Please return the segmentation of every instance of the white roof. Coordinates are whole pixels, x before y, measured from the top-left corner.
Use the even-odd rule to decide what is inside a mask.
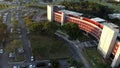
[[[98,22],[105,22],[105,20],[97,17],[95,18],[91,18],[91,20]]]
[[[80,16],[84,14],[82,13],[80,13],[67,10],[61,10],[59,11],[63,12],[67,14],[70,14],[76,16]]]

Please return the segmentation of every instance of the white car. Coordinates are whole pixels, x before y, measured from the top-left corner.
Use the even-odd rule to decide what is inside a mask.
[[[30,64],[29,67],[30,68],[35,68],[35,65]]]
[[[13,68],[20,68],[20,66],[13,66]]]
[[[10,30],[11,34],[13,32],[13,28],[11,28]]]
[[[32,55],[31,57],[31,61],[34,61],[34,57]]]
[[[4,53],[3,52],[3,49],[0,49],[0,54]]]
[[[29,68],[33,68],[33,66],[31,65],[29,65]]]

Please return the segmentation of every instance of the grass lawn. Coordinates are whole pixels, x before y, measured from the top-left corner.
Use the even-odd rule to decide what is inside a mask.
[[[36,60],[52,59],[59,58],[65,58],[69,57],[68,48],[66,45],[66,43],[65,45],[62,41],[50,36],[46,35],[31,35],[29,36],[31,43],[32,49],[33,55],[34,55]]]
[[[111,64],[109,60],[107,60],[103,59],[101,55],[97,52],[96,48],[95,47],[93,48],[86,48],[83,52],[83,53],[90,64],[91,68],[112,68],[110,66]]]

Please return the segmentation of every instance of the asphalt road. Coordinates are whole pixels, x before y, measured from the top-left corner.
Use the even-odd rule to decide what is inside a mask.
[[[26,61],[21,63],[22,62],[18,63],[20,62],[16,63],[14,63],[11,65],[9,61],[8,63],[8,55],[4,50],[4,54],[0,54],[0,68],[11,68],[12,66],[17,64],[18,65],[23,65],[21,64],[25,65],[29,65],[31,62],[32,64],[31,59],[32,51],[30,50],[32,50],[29,39],[28,40],[27,33],[27,28],[25,26],[23,19],[21,17],[21,12],[18,12],[18,20],[21,30],[21,37],[22,35],[21,40],[23,40],[24,46],[23,46],[25,53],[25,57]],[[8,12],[8,15],[6,16],[6,20],[5,24],[8,26],[7,29],[8,33],[10,33],[10,29],[11,19],[11,12]],[[5,46],[7,44],[4,42],[3,46]],[[4,49],[5,47],[2,48]]]
[[[8,60],[8,56],[5,51],[4,49],[4,53],[0,55],[0,68],[9,68]],[[10,28],[11,18],[11,13],[9,11],[8,14],[6,17],[6,21],[5,23],[8,27],[7,26],[7,31],[10,32]],[[3,44],[3,50],[5,47],[4,46],[7,44],[5,42],[1,44]]]
[[[32,51],[30,50],[32,50],[29,40],[27,36],[27,29],[21,16],[22,13],[20,12],[18,12],[18,16],[20,16],[18,18],[20,19],[18,19],[20,27],[21,27],[21,34],[22,38],[21,39],[23,40],[24,46],[23,47],[25,51],[26,62],[31,62]]]
[[[63,36],[58,33],[54,33],[59,37],[62,38],[65,42],[69,44],[70,52],[73,57],[78,61],[82,61],[83,65],[84,63],[84,68],[90,68],[88,61],[86,59],[82,53],[82,47],[78,47],[78,46],[74,41],[70,41],[70,40]]]

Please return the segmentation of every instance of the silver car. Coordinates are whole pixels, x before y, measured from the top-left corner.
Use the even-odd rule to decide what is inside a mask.
[[[0,54],[3,54],[3,49],[0,49]]]

